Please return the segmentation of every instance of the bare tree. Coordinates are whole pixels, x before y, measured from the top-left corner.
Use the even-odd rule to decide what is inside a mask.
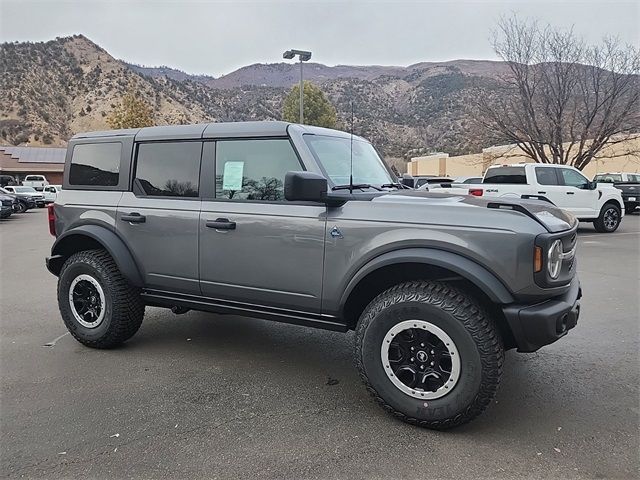
[[[549,26],[541,27],[536,21],[522,21],[517,16],[502,18],[494,34],[493,45],[495,52],[508,64],[509,72],[499,83],[498,92],[483,91],[477,97],[476,119],[494,135],[513,143],[529,157],[540,163],[568,164],[582,170],[604,149],[627,139],[629,134],[640,132],[639,77],[640,54],[635,47],[622,45],[616,38],[605,38],[600,45],[589,45],[571,31],[562,31]]]

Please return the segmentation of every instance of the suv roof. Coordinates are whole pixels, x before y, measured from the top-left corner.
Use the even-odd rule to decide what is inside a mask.
[[[101,137],[124,136],[135,136],[136,141],[171,139],[215,138],[242,137],[281,136],[286,136],[288,128],[292,126],[302,129],[303,133],[321,134],[345,137],[349,137],[350,133],[324,128],[279,121],[248,121],[246,122],[236,122],[204,123],[193,125],[174,125],[147,127],[134,129],[127,129],[85,132],[74,135],[71,139],[81,139]],[[354,135],[354,139],[364,140],[359,137]]]

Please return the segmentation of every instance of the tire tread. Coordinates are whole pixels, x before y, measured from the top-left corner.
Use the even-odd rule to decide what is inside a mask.
[[[355,360],[361,378],[370,394],[386,411],[403,421],[418,426],[439,430],[445,430],[467,423],[483,412],[495,397],[502,373],[504,358],[504,347],[496,324],[476,301],[466,293],[446,283],[435,281],[411,281],[394,286],[378,295],[365,309],[356,328],[356,337]],[[463,324],[475,342],[481,358],[482,370],[482,378],[480,388],[475,397],[464,410],[451,418],[435,421],[418,419],[397,411],[382,398],[368,380],[362,358],[362,339],[367,328],[380,312],[395,303],[410,302],[423,302],[442,308]]]

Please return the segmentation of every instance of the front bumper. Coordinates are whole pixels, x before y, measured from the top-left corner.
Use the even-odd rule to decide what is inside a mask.
[[[577,324],[580,312],[580,300],[582,292],[578,278],[574,277],[567,292],[560,296],[532,305],[523,304],[503,306],[503,311],[515,340],[518,352],[533,352],[544,346],[554,342],[563,336]]]

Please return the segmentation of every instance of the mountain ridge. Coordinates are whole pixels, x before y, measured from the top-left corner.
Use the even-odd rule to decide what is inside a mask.
[[[2,143],[38,145],[64,145],[70,136],[80,131],[107,129],[106,116],[131,87],[152,106],[156,124],[178,124],[217,121],[269,120],[280,119],[282,103],[290,87],[299,81],[298,63],[252,64],[217,78],[206,75],[193,75],[168,66],[152,67],[131,64],[114,58],[106,50],[82,34],[43,42],[13,42],[0,45],[0,53],[5,94],[0,99],[0,134]],[[406,67],[390,66],[328,66],[316,63],[304,63],[304,78],[317,83],[336,107],[341,125],[347,126],[352,103],[355,111],[354,132],[369,139],[387,156],[401,158],[409,152],[444,151],[453,154],[476,152],[496,141],[477,131],[469,110],[478,87],[498,91],[499,79],[507,70],[506,64],[490,60],[453,60],[446,62],[420,62]]]

